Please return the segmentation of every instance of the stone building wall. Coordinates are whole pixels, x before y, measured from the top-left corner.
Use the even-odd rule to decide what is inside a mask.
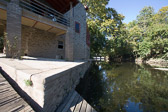
[[[75,32],[74,34],[74,58],[77,59],[85,59],[86,57],[87,52],[86,54],[87,47],[86,42],[86,12],[83,5],[80,3],[74,7],[73,16],[74,14],[74,24],[75,26],[75,22],[81,23],[80,24],[80,33]],[[75,31],[75,27],[74,26],[74,31]]]
[[[87,25],[86,20],[86,10],[85,10],[83,5],[81,4],[83,3],[78,3],[72,10],[73,22],[72,20],[73,28],[72,26],[73,34],[73,38],[72,36],[73,40],[74,46],[73,52],[74,50],[74,59],[77,60],[85,59],[89,59],[90,55],[90,48],[87,46],[86,41],[86,23]],[[76,22],[80,23],[80,33],[75,32],[75,24]],[[66,17],[70,17],[70,11],[69,11],[63,15]]]
[[[53,58],[64,58],[64,47],[63,49],[59,49],[58,46],[58,41],[63,41],[64,44],[65,36],[66,35],[57,36],[56,34],[45,31],[22,25],[22,55],[28,54],[26,55],[36,57]]]

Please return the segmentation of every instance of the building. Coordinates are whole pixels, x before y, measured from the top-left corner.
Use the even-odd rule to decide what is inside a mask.
[[[4,52],[8,58],[2,58],[0,55],[0,72],[2,71],[4,75],[8,77],[14,83],[11,85],[16,85],[19,89],[23,95],[29,102],[32,107],[37,111],[52,112],[57,109],[60,104],[68,93],[76,87],[80,80],[88,69],[91,62],[88,60],[90,55],[89,40],[89,35],[86,22],[86,11],[83,5],[77,0],[0,0],[0,37],[3,37],[4,41],[4,45],[3,49],[0,45],[0,51]],[[25,55],[30,56],[29,59],[17,60],[19,59],[9,59],[12,58],[20,58]],[[25,81],[30,81],[32,86],[26,86]],[[35,60],[30,57],[43,57]],[[59,61],[54,59],[64,59]],[[47,59],[52,57],[53,59]]]
[[[90,53],[89,43],[89,39],[86,21],[86,11],[83,5],[77,0],[0,0],[0,36],[4,35],[4,46],[5,46],[3,51],[5,52],[7,57],[18,57],[26,55],[36,57],[63,59],[71,61],[76,60],[85,60],[89,59]]]

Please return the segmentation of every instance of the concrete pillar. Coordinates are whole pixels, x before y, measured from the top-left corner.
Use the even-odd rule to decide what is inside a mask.
[[[70,13],[70,26],[67,31],[65,39],[65,59],[70,61],[74,61],[74,27],[73,14],[72,3],[69,5],[71,6]]]
[[[21,22],[22,10],[20,6],[19,5],[19,0],[11,0],[11,2],[7,4],[7,19],[6,30],[7,34],[6,41],[6,56],[9,57],[17,58],[20,57],[21,47]]]

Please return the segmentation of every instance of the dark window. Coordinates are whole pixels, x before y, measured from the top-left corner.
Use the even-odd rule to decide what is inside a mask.
[[[80,23],[76,22],[75,23],[75,32],[80,33]]]
[[[59,49],[63,49],[63,41],[58,41],[58,47]]]

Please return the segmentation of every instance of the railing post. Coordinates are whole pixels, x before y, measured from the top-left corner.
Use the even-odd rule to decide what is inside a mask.
[[[7,34],[6,39],[6,56],[9,57],[20,57],[21,49],[21,21],[22,11],[19,5],[19,0],[11,0],[10,3],[7,4],[7,19],[6,30]]]

